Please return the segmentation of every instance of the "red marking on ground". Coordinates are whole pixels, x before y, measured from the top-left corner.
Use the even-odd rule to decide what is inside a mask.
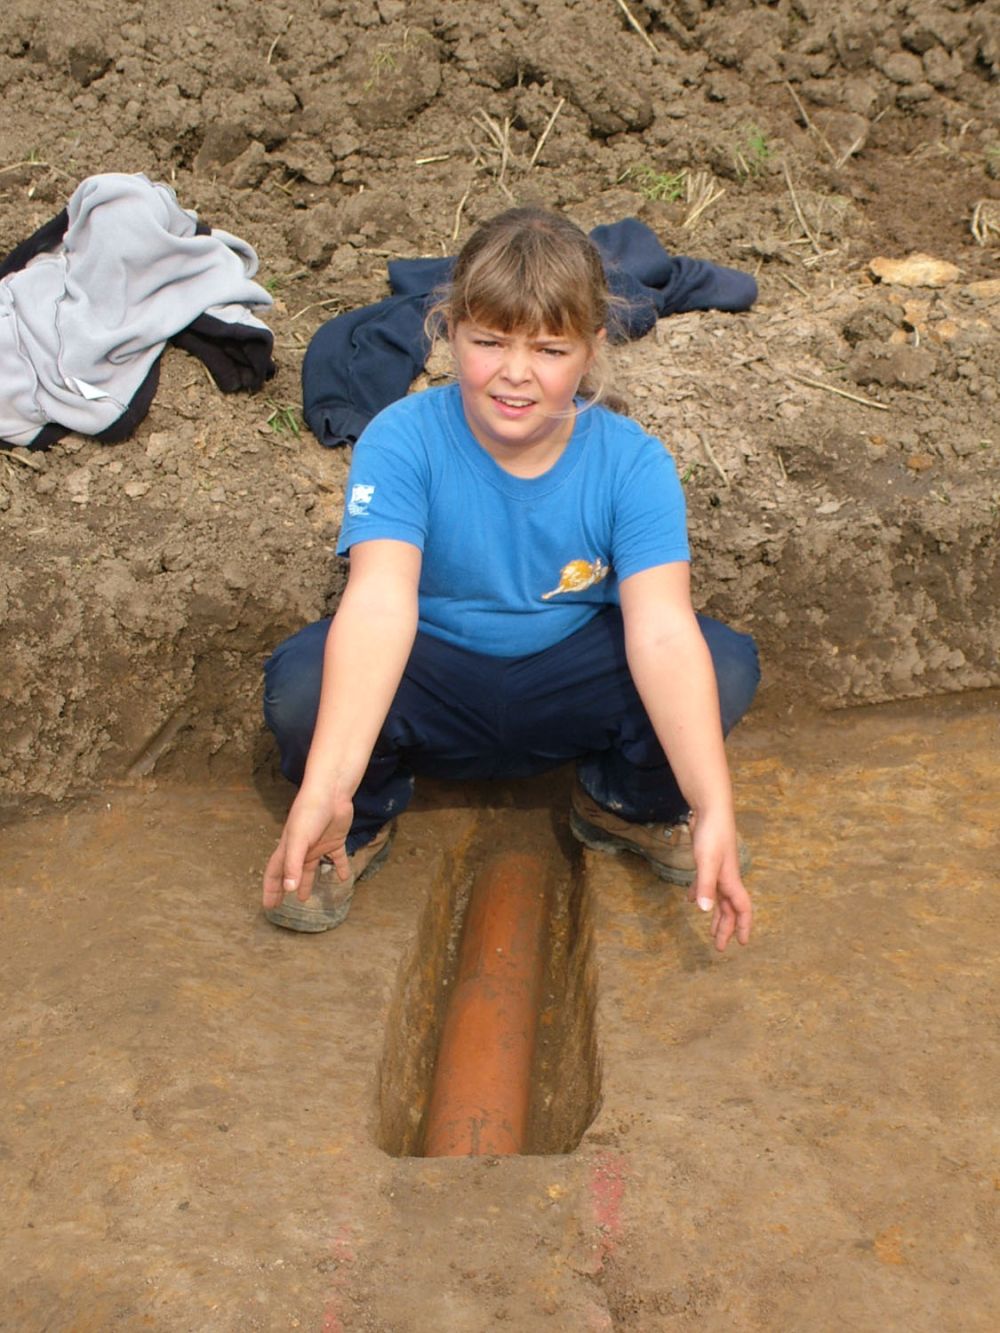
[[[599,1233],[598,1247],[601,1264],[613,1251],[622,1227],[621,1216],[627,1175],[625,1154],[606,1149],[596,1157],[592,1171],[590,1186],[595,1225]]]
[[[348,1267],[355,1261],[355,1255],[350,1239],[350,1232],[347,1224],[341,1224],[330,1245],[330,1252],[336,1266],[331,1283],[331,1291],[325,1306],[321,1328],[321,1333],[346,1333],[345,1327],[340,1317],[339,1310],[341,1303],[341,1289],[345,1285]]]
[[[593,1306],[585,1312],[587,1333],[613,1333],[614,1324],[608,1310]]]

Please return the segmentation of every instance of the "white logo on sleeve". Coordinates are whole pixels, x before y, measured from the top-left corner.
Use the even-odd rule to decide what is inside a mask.
[[[352,487],[348,505],[348,515],[353,516],[361,516],[367,514],[369,505],[375,493],[375,486],[366,484],[356,484]]]

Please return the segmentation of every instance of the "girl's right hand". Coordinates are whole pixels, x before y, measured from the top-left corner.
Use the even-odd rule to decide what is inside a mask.
[[[350,867],[346,851],[346,840],[353,818],[353,803],[347,798],[312,799],[304,790],[299,792],[290,810],[278,845],[268,862],[263,879],[263,905],[265,909],[278,907],[287,893],[295,892],[299,900],[304,902],[310,897],[317,868],[323,857],[331,861],[339,879],[344,883],[350,878]]]

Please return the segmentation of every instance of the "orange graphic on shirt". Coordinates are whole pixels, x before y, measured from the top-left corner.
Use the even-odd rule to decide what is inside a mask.
[[[561,569],[558,587],[541,595],[543,600],[547,600],[560,594],[584,590],[600,582],[606,577],[609,567],[598,557],[592,561],[577,559],[569,562]]]

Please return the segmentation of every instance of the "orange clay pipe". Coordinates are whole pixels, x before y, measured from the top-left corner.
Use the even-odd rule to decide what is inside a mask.
[[[543,977],[543,939],[546,922],[545,866],[538,857],[510,852],[492,859],[478,877],[471,892],[461,943],[455,985],[445,1017],[427,1119],[424,1153],[428,1157],[517,1154],[523,1147],[530,1096],[530,1079]]]

